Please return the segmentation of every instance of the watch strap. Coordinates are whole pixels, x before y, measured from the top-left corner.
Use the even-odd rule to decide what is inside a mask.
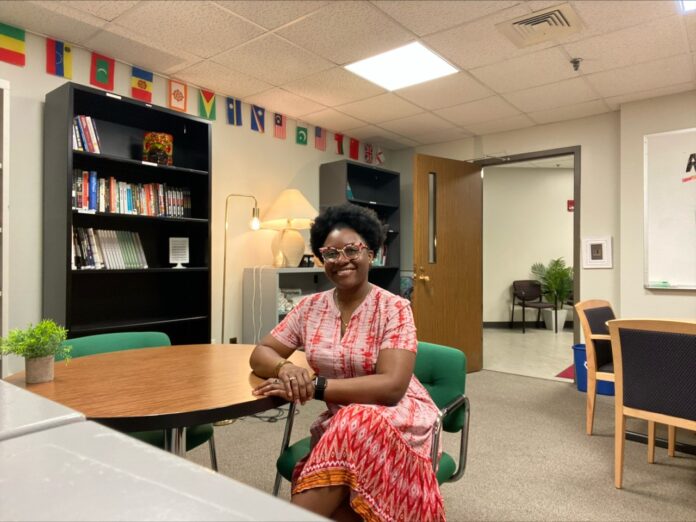
[[[326,389],[327,383],[327,378],[320,376],[316,376],[314,380],[314,399],[319,400],[324,400],[324,393]]]

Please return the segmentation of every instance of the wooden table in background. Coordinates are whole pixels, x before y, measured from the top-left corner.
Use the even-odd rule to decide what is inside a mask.
[[[55,379],[47,383],[26,385],[23,372],[6,377],[6,381],[80,412],[87,418],[120,431],[169,430],[172,452],[182,455],[185,451],[185,427],[255,414],[284,404],[283,399],[254,397],[251,389],[262,380],[251,373],[248,360],[254,345],[197,344],[138,349],[82,357],[55,364]],[[308,368],[304,354],[296,351],[290,359],[297,364]]]

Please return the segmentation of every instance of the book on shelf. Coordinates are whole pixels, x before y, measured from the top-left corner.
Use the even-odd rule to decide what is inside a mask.
[[[107,230],[77,227],[73,229],[73,237],[71,266],[76,270],[91,269],[141,269],[148,268],[147,262],[142,243],[137,232],[118,230]]]
[[[101,144],[97,129],[96,122],[90,116],[78,115],[73,118],[73,149],[76,150],[97,153],[101,153]]]

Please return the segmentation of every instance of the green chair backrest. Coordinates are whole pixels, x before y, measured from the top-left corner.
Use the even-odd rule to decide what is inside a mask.
[[[427,390],[435,403],[440,409],[465,392],[466,372],[466,355],[461,351],[453,348],[426,342],[418,342],[418,349],[415,366],[414,373]],[[457,432],[461,430],[464,424],[464,408],[459,408],[443,419],[443,430],[450,432]]]
[[[69,345],[72,347],[70,356],[74,358],[90,355],[148,347],[169,346],[171,342],[167,334],[160,332],[117,332],[119,333],[101,334],[69,339],[63,342],[64,345]],[[57,356],[55,360],[62,360],[62,357]]]

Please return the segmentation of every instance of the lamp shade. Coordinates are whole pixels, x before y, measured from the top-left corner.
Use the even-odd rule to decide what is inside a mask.
[[[296,189],[287,189],[282,191],[276,200],[264,215],[262,222],[262,227],[277,230],[282,230],[287,228],[298,229],[309,229],[318,212],[308,201],[300,191]]]

